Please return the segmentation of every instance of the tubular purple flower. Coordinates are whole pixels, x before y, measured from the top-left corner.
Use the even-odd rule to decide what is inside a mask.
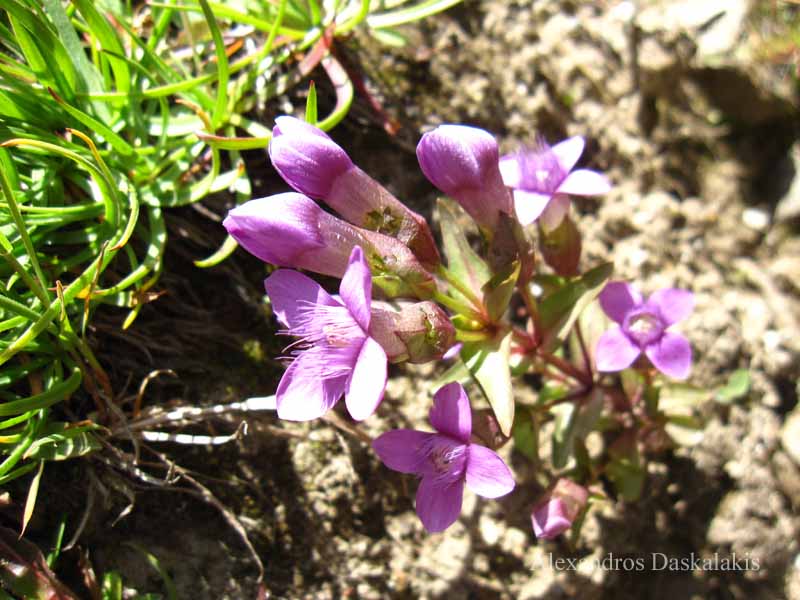
[[[610,190],[610,184],[603,174],[587,169],[573,170],[584,149],[584,138],[576,136],[560,142],[551,148],[542,139],[533,147],[500,158],[500,169],[504,183],[513,189],[514,204],[518,220],[523,225],[527,225],[539,218],[546,231],[551,231],[559,225],[569,209],[569,194],[587,196],[604,194]]]
[[[439,254],[431,231],[425,219],[407,207],[376,181],[352,163],[345,151],[332,140],[326,133],[314,126],[289,116],[277,117],[268,152],[275,168],[288,184],[301,193],[323,201],[345,219],[355,225],[393,237],[409,247],[424,265],[433,266],[440,262]]]
[[[551,492],[533,508],[531,515],[532,524],[536,537],[542,539],[553,539],[571,527],[573,523],[585,506],[588,499],[588,490],[568,479],[562,478],[556,484]]]
[[[397,308],[387,303],[373,302],[370,333],[381,345],[387,353],[390,362],[399,362],[424,363],[441,358],[455,341],[455,329],[446,313],[434,302],[427,301],[415,303],[403,303]]]
[[[469,401],[461,385],[455,381],[437,390],[429,417],[436,433],[405,429],[386,432],[373,441],[373,448],[386,466],[399,472],[416,474],[421,477],[416,497],[416,511],[428,532],[443,531],[458,519],[461,510],[464,483],[476,494],[488,498],[496,498],[510,493],[515,485],[512,474],[501,458],[492,450],[471,442],[472,419]]]
[[[298,337],[298,341],[290,346],[292,361],[281,379],[276,392],[277,413],[281,419],[304,421],[323,416],[344,395],[348,411],[355,420],[362,420],[373,414],[383,397],[387,374],[387,356],[380,344],[369,335],[372,288],[371,275],[361,248],[354,247],[340,287],[340,300],[334,299],[315,282],[299,272],[283,269],[276,271],[265,280],[265,287],[279,321],[287,328],[281,333]]]
[[[344,150],[335,143],[326,133],[314,126],[293,117],[283,116],[277,118],[272,133],[272,138],[269,145],[269,154],[274,166],[281,176],[292,188],[305,195],[315,198],[322,198],[328,194],[336,178],[354,166]]]
[[[603,334],[597,344],[596,355],[598,371],[620,371],[630,366],[643,351],[657,369],[669,377],[682,380],[687,378],[691,369],[692,353],[690,343],[683,335],[668,331],[667,328],[688,316],[694,308],[694,296],[690,291],[679,289],[665,289],[654,292],[646,302],[639,293],[626,282],[608,282],[598,298],[604,312],[618,324]]]
[[[489,231],[495,231],[500,213],[512,214],[511,197],[502,179],[498,164],[499,156],[497,142],[489,132],[478,128],[461,125],[445,124],[423,135],[419,143],[416,152],[421,169],[430,182],[440,190],[457,201],[480,226]]]
[[[351,252],[355,246],[361,246],[370,262],[377,282],[390,296],[405,295],[429,296],[434,287],[433,277],[419,262],[410,250],[398,240],[385,235],[355,227],[322,210],[314,201],[301,194],[290,192],[249,201],[230,211],[223,224],[232,237],[248,251],[264,261],[282,267],[300,268],[327,275],[342,277],[348,265]]]

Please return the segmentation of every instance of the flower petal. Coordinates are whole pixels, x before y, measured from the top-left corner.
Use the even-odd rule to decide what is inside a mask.
[[[607,178],[603,175],[597,172],[586,169],[580,169],[570,173],[561,184],[557,190],[562,193],[584,196],[591,196],[604,194],[611,190],[611,186]]]
[[[692,355],[691,347],[687,339],[681,334],[666,331],[659,340],[645,347],[645,353],[657,369],[666,375],[675,379],[682,380],[687,378],[691,369]]]
[[[370,270],[360,246],[355,246],[351,253],[348,266],[340,285],[340,296],[355,319],[365,332],[369,330],[370,318],[370,311],[372,295],[372,279]]]
[[[689,316],[693,310],[694,306],[694,295],[690,291],[681,289],[672,288],[655,291],[648,299],[648,304],[656,306],[660,315],[666,326],[669,326],[682,320]]]
[[[546,208],[551,199],[550,195],[533,192],[528,192],[523,190],[515,189],[513,192],[515,212],[518,219],[521,225],[526,226],[536,220]]]
[[[279,266],[296,267],[298,259],[305,253],[324,247],[324,242],[318,230],[318,217],[325,213],[309,197],[293,192],[289,192],[249,201],[231,210],[222,224],[231,236],[246,250],[263,261]]]
[[[596,349],[596,363],[598,371],[605,372],[611,372],[623,370],[631,365],[641,352],[640,348],[632,341],[628,338],[619,326],[615,326],[603,333],[598,342]]]
[[[563,501],[557,498],[552,498],[536,506],[531,513],[532,524],[536,537],[542,539],[553,539],[571,527],[572,523],[566,513],[566,508]]]
[[[635,307],[642,304],[642,297],[634,288],[625,282],[619,281],[613,281],[606,284],[599,296],[600,304],[607,316],[618,323],[622,324],[628,312]]]
[[[358,421],[362,420],[373,414],[383,398],[387,377],[387,357],[385,351],[374,339],[366,337],[359,353],[353,370],[347,382],[345,399],[347,408],[352,418]]]
[[[284,374],[276,392],[277,411],[279,418],[296,421],[308,421],[319,417],[323,415],[334,406],[344,392],[346,375],[330,379],[326,379],[316,376],[313,362],[318,358],[309,353],[302,353],[294,360]]]
[[[468,188],[483,189],[485,181],[492,170],[497,173],[499,158],[497,142],[489,132],[478,128],[462,125],[444,124],[423,135],[417,147],[416,152],[421,169],[430,182],[446,194],[455,195],[460,190]]]
[[[475,493],[486,498],[496,498],[507,494],[513,490],[515,486],[513,476],[503,460],[499,455],[490,449],[477,444],[470,444],[468,451],[469,452],[466,470],[466,485]]]
[[[565,194],[557,193],[552,198],[540,216],[539,222],[547,233],[556,229],[561,223],[569,211],[570,205],[570,200]]]
[[[509,154],[500,158],[499,164],[499,168],[504,184],[509,187],[516,188],[520,187],[522,180],[522,176],[518,160],[517,154]]]
[[[463,497],[463,480],[445,485],[438,484],[434,479],[425,476],[420,483],[416,495],[416,510],[426,530],[431,533],[444,531],[457,520],[460,515]]]
[[[399,429],[386,432],[381,435],[372,442],[372,446],[381,461],[390,469],[404,473],[418,473],[421,469],[421,465],[427,458],[424,449],[429,443],[430,438],[436,434],[408,429]]]
[[[297,191],[316,198],[323,198],[328,195],[334,182],[338,177],[352,168],[353,164],[344,150],[319,129],[294,117],[284,116],[277,118],[268,150],[272,164],[286,182]]]
[[[290,330],[297,327],[308,318],[302,316],[302,309],[306,308],[309,303],[331,306],[342,306],[333,298],[318,284],[308,277],[296,271],[285,269],[279,269],[273,273],[265,280],[264,285],[272,304],[273,311],[279,320]]]
[[[465,443],[469,443],[472,429],[472,418],[469,400],[461,384],[457,382],[452,382],[440,388],[434,395],[434,404],[429,413],[430,422],[437,431]]]
[[[575,136],[561,142],[553,146],[551,150],[556,156],[560,165],[565,172],[570,172],[579,159],[585,147],[585,142],[583,138],[579,136]]]

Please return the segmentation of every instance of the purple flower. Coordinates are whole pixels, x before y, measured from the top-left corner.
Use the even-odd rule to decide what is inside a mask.
[[[656,368],[666,375],[680,380],[688,377],[691,366],[692,354],[689,342],[683,335],[667,331],[668,327],[687,317],[693,311],[694,297],[690,291],[679,289],[665,289],[654,292],[646,302],[638,292],[625,282],[609,282],[598,297],[605,313],[618,324],[601,336],[596,349],[598,371],[618,371],[629,367],[643,351]]]
[[[333,407],[344,393],[347,410],[355,420],[363,420],[373,413],[382,399],[387,377],[387,356],[380,344],[369,335],[372,284],[370,272],[360,247],[354,247],[340,286],[341,301],[334,299],[315,282],[301,273],[290,270],[278,270],[266,279],[265,286],[277,317],[287,328],[283,333],[300,338],[291,347],[293,359],[278,385],[276,396],[278,417],[290,420],[305,421],[320,417]]]
[[[269,149],[269,154],[274,167],[289,185],[303,194],[323,201],[345,219],[356,226],[379,232],[397,239],[409,247],[423,264],[438,265],[440,258],[431,230],[424,218],[404,205],[379,183],[353,164],[347,153],[319,128],[290,116],[277,117]]]
[[[420,263],[408,247],[395,238],[356,227],[324,211],[313,200],[299,193],[289,192],[246,202],[230,211],[223,224],[231,236],[248,251],[262,260],[281,267],[300,268],[327,275],[342,277],[348,265],[353,248],[359,245],[374,263],[382,266],[383,272],[375,275],[391,283],[391,288],[383,287],[389,296],[415,294],[425,298],[434,286],[433,277]]]
[[[269,145],[269,154],[274,166],[284,180],[293,188],[301,193],[314,198],[322,198],[328,194],[336,178],[354,166],[344,150],[335,143],[325,132],[314,126],[293,117],[283,116],[277,118],[272,133],[272,138]]]
[[[374,440],[373,447],[382,462],[391,469],[405,473],[414,473],[421,477],[416,497],[416,511],[428,532],[443,531],[457,520],[461,511],[464,483],[476,494],[489,498],[496,498],[509,493],[515,487],[513,476],[501,458],[492,450],[471,442],[472,420],[469,401],[461,385],[455,382],[445,385],[436,392],[429,418],[437,433],[433,433],[404,429],[389,431]]]
[[[511,198],[503,182],[498,165],[499,157],[497,142],[491,134],[482,129],[461,125],[445,124],[423,135],[416,149],[419,164],[424,174],[437,188],[457,201],[478,224],[492,232],[496,227],[500,211],[511,215]]]
[[[551,492],[533,508],[531,515],[532,524],[536,537],[542,539],[552,539],[569,529],[588,501],[588,490],[568,479],[562,478],[556,484]]]
[[[500,161],[500,170],[505,184],[514,190],[514,203],[517,217],[522,225],[528,225],[541,216],[541,221],[546,230],[553,230],[560,224],[569,207],[568,194],[587,196],[603,194],[609,191],[610,185],[608,181],[602,174],[586,169],[572,170],[583,152],[585,143],[583,138],[576,136],[560,142],[551,148],[541,139],[535,147],[502,157]]]

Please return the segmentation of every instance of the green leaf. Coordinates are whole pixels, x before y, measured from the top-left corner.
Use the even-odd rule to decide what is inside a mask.
[[[501,339],[497,339],[490,342],[481,342],[465,343],[461,353],[470,372],[480,385],[494,412],[503,434],[507,436],[511,435],[514,418],[514,410],[515,406],[509,366],[509,361],[511,341],[510,331]]]
[[[552,461],[554,469],[560,469],[566,466],[573,453],[575,435],[576,431],[575,427],[579,411],[576,404],[572,402],[566,402],[554,406],[551,410],[555,415],[555,424],[552,436]]]
[[[454,277],[463,283],[465,287],[475,291],[476,295],[491,278],[491,273],[486,263],[471,247],[464,233],[464,223],[465,214],[455,202],[447,198],[440,197],[437,202],[438,212],[443,244],[443,249],[448,265],[448,269]]]
[[[621,458],[610,463],[605,471],[612,482],[618,494],[625,500],[631,502],[638,500],[641,494],[643,488],[645,475],[643,468],[639,463],[628,458]]]
[[[455,381],[465,384],[473,378],[466,364],[460,358],[433,382],[433,387],[438,388]]]
[[[730,404],[746,397],[749,392],[751,383],[748,369],[739,369],[732,374],[725,386],[717,389],[713,397],[716,402],[723,404]]]
[[[512,433],[514,444],[514,448],[529,459],[534,462],[538,460],[538,428],[534,423],[531,413],[526,409],[516,420],[513,427]]]
[[[74,428],[68,428],[66,423],[52,424],[60,426],[62,430],[43,437],[35,441],[28,449],[25,454],[25,459],[61,461],[86,455],[101,448],[100,444],[94,435],[88,430],[97,428],[95,426]]]
[[[561,288],[547,296],[540,304],[540,321],[543,349],[546,353],[552,351],[563,343],[575,322],[583,311],[600,293],[613,272],[613,264],[605,263],[568,282]]]
[[[306,105],[305,116],[306,122],[315,126],[318,120],[317,96],[314,81],[309,82],[309,88]]]
[[[640,458],[634,436],[625,434],[608,449],[612,459],[605,469],[617,492],[623,499],[630,502],[635,501],[640,497],[644,484],[646,472]]]
[[[483,287],[484,299],[484,303],[490,318],[494,321],[500,320],[505,313],[511,300],[520,271],[520,261],[514,261],[504,269],[489,280]]]
[[[681,446],[690,447],[698,444],[703,439],[705,422],[698,417],[690,415],[670,415],[663,429],[671,439],[677,444]]]

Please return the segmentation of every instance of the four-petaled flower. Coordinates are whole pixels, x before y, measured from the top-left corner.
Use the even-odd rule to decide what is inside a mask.
[[[276,394],[278,416],[285,419],[303,421],[323,416],[344,394],[347,408],[353,419],[361,420],[371,415],[382,399],[387,377],[387,355],[379,343],[369,335],[372,283],[370,271],[360,246],[353,249],[340,286],[340,300],[334,299],[314,281],[299,272],[285,269],[277,270],[265,280],[265,287],[277,317],[287,328],[283,333],[300,338],[290,348],[294,358],[279,383]]]
[[[428,532],[441,532],[457,520],[461,511],[464,483],[476,494],[488,498],[497,498],[510,492],[515,487],[513,476],[501,458],[489,448],[470,442],[472,419],[469,401],[461,385],[453,382],[437,390],[429,417],[436,433],[405,429],[390,431],[374,440],[373,447],[381,460],[387,467],[400,472],[418,474],[421,478],[416,497],[416,511]]]
[[[528,225],[540,217],[542,225],[548,230],[553,230],[561,223],[569,208],[568,194],[587,196],[604,194],[610,190],[610,183],[601,173],[586,169],[572,170],[583,152],[585,143],[583,137],[575,136],[550,147],[541,139],[534,147],[504,156],[500,160],[500,169],[505,185],[513,188],[514,204],[518,220],[523,225]]]
[[[646,302],[639,293],[625,282],[609,282],[598,297],[605,313],[618,324],[601,336],[596,349],[596,363],[599,371],[618,371],[629,367],[643,351],[657,369],[666,375],[678,379],[685,379],[689,374],[692,358],[691,346],[684,336],[666,329],[686,317],[693,311],[694,297],[690,291],[679,289],[665,289],[654,292]]]

